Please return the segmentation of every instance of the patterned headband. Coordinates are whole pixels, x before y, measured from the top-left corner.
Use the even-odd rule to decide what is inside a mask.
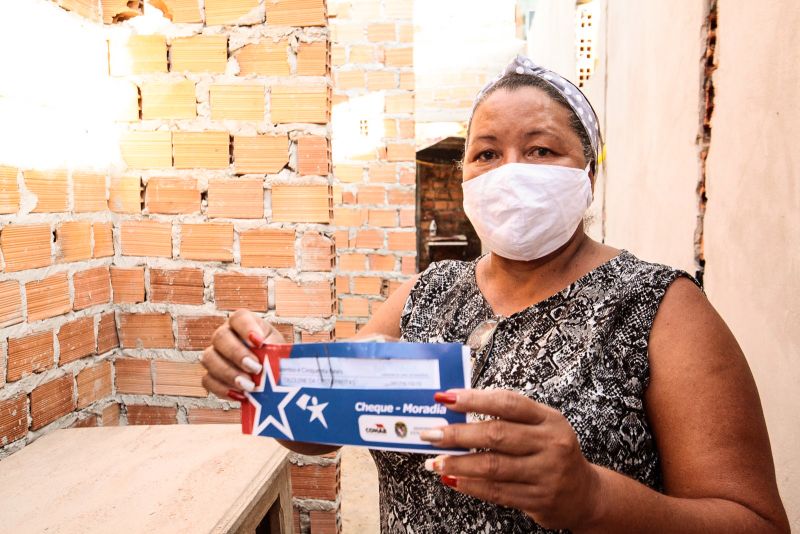
[[[596,163],[601,163],[604,158],[604,149],[601,138],[598,121],[595,113],[586,96],[573,84],[565,78],[554,72],[533,63],[530,59],[518,55],[506,68],[483,88],[477,95],[472,111],[474,113],[476,107],[486,93],[501,79],[508,74],[531,75],[546,81],[561,94],[578,117],[589,137],[595,157]]]

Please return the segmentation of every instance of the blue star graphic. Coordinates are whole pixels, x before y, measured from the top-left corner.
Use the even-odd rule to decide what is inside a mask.
[[[259,395],[244,393],[255,408],[255,415],[253,435],[260,435],[270,424],[290,439],[294,438],[285,412],[285,408],[298,391],[300,387],[281,386],[276,384],[269,362],[265,360],[260,382],[254,393],[264,393]]]

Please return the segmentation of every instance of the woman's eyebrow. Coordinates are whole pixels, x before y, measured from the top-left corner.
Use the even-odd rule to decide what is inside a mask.
[[[476,136],[475,140],[496,141],[497,137],[496,136],[487,134],[487,135]]]

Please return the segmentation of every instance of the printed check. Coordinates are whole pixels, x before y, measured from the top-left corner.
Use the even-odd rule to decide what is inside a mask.
[[[361,446],[377,449],[421,453],[440,453],[444,450],[421,440],[419,434],[423,430],[466,421],[466,414],[451,411],[433,401],[434,392],[470,386],[470,355],[468,347],[455,343],[357,343],[316,343],[289,345],[266,345],[253,351],[264,365],[261,374],[253,377],[257,386],[255,392],[246,394],[247,399],[242,408],[243,433],[304,442]],[[457,454],[467,450],[447,450]]]

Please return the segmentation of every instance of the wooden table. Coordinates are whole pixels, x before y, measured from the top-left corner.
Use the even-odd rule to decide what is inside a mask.
[[[290,533],[293,527],[289,478],[288,451],[271,439],[242,435],[238,425],[171,425],[62,429],[47,435],[0,462],[0,531],[19,533],[87,533],[91,532],[158,533],[251,532]]]

